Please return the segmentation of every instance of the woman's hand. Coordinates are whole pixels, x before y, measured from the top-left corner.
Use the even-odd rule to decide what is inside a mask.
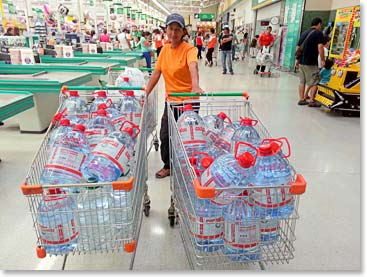
[[[192,88],[192,92],[197,93],[201,95],[205,92],[198,86],[197,86]]]

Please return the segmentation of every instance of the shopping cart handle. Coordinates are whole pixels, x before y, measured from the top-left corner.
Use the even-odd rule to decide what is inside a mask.
[[[297,173],[295,182],[292,183],[290,189],[290,193],[293,195],[299,195],[304,193],[305,192],[307,183],[306,182],[304,178],[301,174],[298,174]]]
[[[249,94],[246,92],[205,92],[201,94],[200,93],[188,92],[182,92],[174,93],[176,92],[172,92],[168,93],[168,96],[173,96],[190,97],[197,96],[216,97],[234,97],[241,96],[247,99],[249,98]]]
[[[114,190],[118,190],[131,191],[133,187],[134,177],[132,176],[126,181],[116,181],[112,182],[112,189]]]
[[[200,182],[196,177],[193,182],[194,187],[196,194],[198,198],[210,199],[215,197],[215,188],[213,187],[203,187]]]
[[[145,90],[145,87],[139,86],[63,86],[61,89],[62,92],[65,92],[71,90],[83,91],[100,90]]]
[[[123,71],[127,68],[123,67],[112,67],[108,69],[111,71]],[[154,68],[136,68],[142,71],[154,71]]]
[[[25,182],[23,182],[21,186],[21,189],[24,195],[42,194],[43,192],[42,186],[40,185],[29,185]]]

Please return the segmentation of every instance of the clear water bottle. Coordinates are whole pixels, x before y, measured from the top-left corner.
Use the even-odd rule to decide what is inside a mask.
[[[90,147],[92,149],[97,145],[99,141],[110,133],[114,131],[115,131],[115,129],[110,119],[107,115],[107,111],[102,109],[99,109],[95,118],[90,119],[87,125],[85,133],[88,139]]]
[[[121,98],[121,103],[120,112],[126,119],[134,123],[135,125],[140,126],[140,122],[142,111],[142,107],[140,102],[136,99],[134,95],[134,91],[125,91],[125,96]]]
[[[240,126],[241,125],[237,122],[236,122],[226,126],[219,135],[217,140],[214,143],[214,144],[217,148],[221,149],[226,152],[229,153],[231,149],[231,146],[232,138],[235,132]]]
[[[207,148],[204,149],[204,152],[208,153],[209,156],[212,157],[213,160],[215,160],[219,157],[225,154],[227,154],[228,153],[221,148],[219,148],[214,144],[209,144]]]
[[[212,252],[220,250],[223,246],[223,229],[224,225],[223,223],[222,208],[218,206],[211,203],[209,199],[203,199],[195,198],[193,200],[195,212],[195,215],[189,214],[190,222],[191,233],[195,239],[195,246],[199,251],[206,252]]]
[[[112,204],[110,196],[110,190],[105,186],[91,186],[79,194],[78,201],[79,228],[80,232],[79,241],[79,249],[83,251],[100,250],[110,249],[112,244],[112,232],[110,216],[110,211],[112,207]],[[97,183],[97,179],[93,177],[88,179],[88,183],[94,184]]]
[[[241,118],[240,124],[242,124],[240,126],[235,132],[232,137],[231,150],[233,152],[235,148],[236,143],[239,142],[246,142],[256,147],[258,147],[261,141],[260,135],[254,127],[255,126],[257,125],[258,121],[247,117],[245,118]],[[239,154],[241,154],[243,150],[239,149]],[[251,149],[248,151],[252,151]]]
[[[234,198],[244,193],[244,189],[237,189],[249,185],[251,181],[251,177],[254,173],[254,167],[257,155],[255,157],[249,152],[243,152],[242,154],[238,155],[239,146],[243,144],[253,149],[257,154],[257,149],[248,144],[240,141],[236,146],[236,152],[223,155],[217,159],[205,170],[201,176],[201,183],[203,187],[227,188],[224,190],[219,190],[216,194],[216,198],[209,200],[214,204],[220,206],[228,205]]]
[[[108,106],[104,103],[103,103],[98,106],[98,109],[104,109],[107,113],[108,117],[111,119],[112,125],[116,128],[114,129],[119,130],[121,127],[122,123],[126,121],[127,120],[126,117],[121,114],[119,110],[114,108],[115,107],[106,107]]]
[[[97,95],[92,103],[91,103],[89,112],[90,112],[89,118],[91,119],[92,118],[96,116],[97,116],[98,106],[103,103],[106,104],[107,107],[113,107],[112,99],[107,97],[107,93],[108,92],[100,90],[102,91],[97,91]]]
[[[224,245],[223,252],[233,261],[254,261],[260,259],[260,239],[259,220],[254,215],[252,207],[242,198],[236,198],[235,200],[223,209],[224,225]]]
[[[60,136],[55,141],[48,160],[40,177],[41,184],[57,184],[80,183],[84,181],[81,171],[81,169],[90,151],[89,143],[84,133],[85,129],[84,125],[75,125],[72,131],[64,136]]]
[[[253,185],[255,188],[252,195],[256,210],[259,216],[263,217],[280,218],[285,218],[292,214],[294,209],[294,200],[289,191],[289,185],[292,179],[292,170],[290,165],[284,156],[280,155],[283,142],[278,139],[264,139],[259,146],[259,155],[255,167],[255,173],[253,177]],[[288,149],[290,149],[288,140],[285,139],[288,145]]]
[[[121,239],[131,237],[132,233],[132,227],[133,211],[132,207],[133,203],[133,191],[121,190],[112,190],[111,194],[112,204],[112,221],[114,229],[115,234],[117,239]],[[127,175],[121,176],[119,180],[124,181],[128,181],[131,176],[131,170]]]
[[[42,246],[43,246],[48,254],[66,254],[75,250],[77,246],[79,235],[74,212],[76,211],[76,205],[74,199],[58,188],[55,189],[49,189],[47,194],[43,196],[42,200],[39,204],[37,214],[37,221],[40,232],[40,238]]]
[[[265,217],[260,220],[260,236],[262,244],[270,244],[275,242],[278,240],[280,227],[280,220],[271,218],[269,217]]]
[[[189,159],[190,164],[192,165],[197,176],[198,177],[200,178],[202,173],[213,163],[213,160],[208,153],[204,152],[194,152],[190,158]]]
[[[71,132],[72,130],[71,123],[70,125],[70,120],[66,118],[64,118],[60,120],[60,122],[59,126],[54,128],[50,133],[48,137],[47,148],[47,150],[49,153],[52,148],[53,148],[55,141],[59,139],[59,137],[64,136]]]
[[[223,112],[222,112],[217,115],[208,115],[203,117],[203,119],[205,126],[205,134],[208,139],[208,142],[214,143],[218,138],[224,127],[224,123],[225,119],[228,119],[231,125],[231,121],[229,117]]]
[[[116,79],[115,84],[115,86],[122,87],[130,87],[131,85],[129,78],[129,77],[124,76],[120,76]]]
[[[202,119],[193,109],[192,104],[184,105],[183,112],[177,121],[178,130],[182,141],[188,156],[190,157],[195,152],[202,152],[206,148],[208,144],[207,139],[205,135],[205,127],[204,123]]]
[[[87,103],[82,99],[80,97],[77,91],[69,91],[69,98],[65,99],[60,108],[60,110],[65,116],[65,117],[69,119],[72,125],[80,124],[84,124],[88,121],[89,117]]]
[[[137,126],[132,123],[132,127],[123,128],[122,131],[116,131],[111,133],[100,141],[91,153],[83,169],[83,173],[87,178],[92,177],[96,178],[100,182],[110,182],[115,181],[122,175],[126,175],[130,170],[133,165],[134,140],[138,133],[134,137],[134,129],[140,130]]]

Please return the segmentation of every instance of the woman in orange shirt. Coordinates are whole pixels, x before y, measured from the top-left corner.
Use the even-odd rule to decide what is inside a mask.
[[[168,16],[166,21],[167,29],[167,33],[170,43],[166,44],[162,49],[159,57],[156,63],[155,69],[146,88],[146,93],[149,95],[159,80],[162,73],[165,81],[166,99],[164,112],[161,121],[160,139],[161,141],[161,158],[164,164],[163,168],[156,173],[156,178],[163,178],[170,175],[169,139],[168,119],[167,108],[167,101],[182,102],[185,100],[196,98],[192,97],[168,96],[168,93],[181,92],[190,92],[203,93],[199,85],[199,77],[198,68],[197,51],[194,46],[183,41],[186,31],[184,18],[180,15],[175,13]],[[175,113],[176,120],[180,115]],[[193,106],[198,107],[195,103]],[[175,108],[175,111],[179,110]],[[182,104],[177,105],[182,106]]]
[[[217,42],[217,38],[215,33],[215,29],[213,28],[211,28],[210,31],[211,32],[210,39],[208,43],[208,47],[207,56],[206,54],[207,62],[206,60],[205,64],[209,64],[210,68],[213,64],[213,60],[212,56]]]

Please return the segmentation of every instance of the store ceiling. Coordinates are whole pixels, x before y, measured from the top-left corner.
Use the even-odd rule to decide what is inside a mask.
[[[158,2],[160,2],[169,10],[172,12],[187,13],[198,13],[202,12],[202,10],[213,5],[215,5],[219,4],[220,0],[162,0]]]

